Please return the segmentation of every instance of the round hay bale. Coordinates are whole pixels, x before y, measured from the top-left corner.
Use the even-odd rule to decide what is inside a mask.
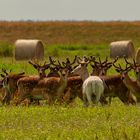
[[[136,52],[135,59],[136,63],[140,64],[140,48],[138,48]]]
[[[15,59],[17,60],[21,60],[36,59],[41,59],[41,61],[44,57],[44,47],[42,41],[38,40],[34,40],[26,39],[28,40],[24,39],[20,39],[16,41],[15,44]]]
[[[135,49],[132,41],[118,41],[110,43],[110,57],[113,58],[117,57],[117,56],[121,58],[125,56],[127,57],[131,57],[134,58],[135,56]]]

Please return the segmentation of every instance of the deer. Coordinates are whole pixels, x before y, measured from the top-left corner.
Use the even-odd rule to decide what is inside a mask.
[[[3,99],[5,95],[5,89],[3,87],[3,79],[0,79],[0,101],[3,102]]]
[[[69,69],[68,77],[68,81],[67,86],[64,92],[63,101],[64,99],[65,103],[69,104],[73,102],[73,101],[77,96],[82,100],[83,100],[82,95],[82,83],[83,83],[81,78],[79,77],[81,76],[71,74],[70,72],[73,70],[73,65],[75,64],[77,57],[76,55],[74,59],[72,62],[71,62],[69,58],[66,58],[66,62],[63,61],[62,63],[63,67],[67,67],[65,68]],[[47,75],[47,77],[59,77],[58,70],[56,66],[55,65],[55,61],[51,59],[53,58],[49,57],[50,62],[51,62],[54,67],[50,67],[50,69],[49,67],[50,71]]]
[[[65,92],[69,92],[68,93],[67,95],[66,93],[64,97],[66,102],[67,99],[67,103],[71,103],[77,96],[83,101],[82,86],[83,82],[80,76],[72,74],[70,74],[70,76],[68,78],[68,85],[65,91]],[[100,101],[102,105],[108,104],[107,103],[107,102],[104,97],[105,96],[101,96]],[[90,57],[91,62],[92,61],[93,61],[94,58],[95,60],[95,57]],[[76,66],[77,68],[77,65],[73,67],[71,66],[70,70],[71,68],[71,70],[75,68]],[[90,58],[88,58],[85,56],[84,55],[84,59],[87,60],[89,59]],[[77,58],[81,60],[82,62],[82,59],[81,58],[77,56]]]
[[[77,61],[79,65],[70,73],[75,74],[79,74],[82,79],[83,82],[82,87],[83,98],[84,102],[84,106],[89,106],[87,105],[91,104],[89,105],[98,104],[99,101],[101,96],[102,95],[104,91],[104,87],[103,82],[100,78],[101,77],[95,76],[90,76],[88,71],[87,66],[88,65],[90,61],[85,59],[84,57],[82,61],[79,61],[79,58]],[[94,100],[92,99],[95,98]]]
[[[60,100],[60,103],[62,100],[60,99],[63,99],[64,91],[67,85],[68,78],[67,78],[69,71],[66,67],[63,67],[60,63],[57,65],[55,64],[57,67],[59,71],[60,75],[60,77],[46,77],[41,79],[36,77],[26,77],[19,79],[17,83],[18,87],[19,100],[17,101],[16,105],[20,104],[24,99],[32,97],[34,99],[43,99],[47,100],[49,105],[50,105],[54,104],[56,100]]]
[[[6,70],[2,69],[2,70],[5,74],[6,75],[1,74],[1,75],[3,78],[3,83],[5,91],[5,94],[2,100],[2,103],[5,104],[10,104],[10,100],[15,97],[13,96],[16,95],[18,87],[17,86],[17,82],[20,78],[27,77],[29,77],[24,75],[25,74],[24,72],[15,74],[8,73]],[[50,63],[46,63],[46,62],[42,65],[40,65],[34,62],[31,61],[27,62],[32,65],[38,72],[39,77],[40,79],[44,77],[46,77],[45,73],[46,72],[44,71],[50,67]],[[33,102],[33,99],[30,98],[30,101]],[[36,102],[39,104],[39,101]]]
[[[91,65],[94,70],[92,72],[92,75],[98,74],[103,81],[104,83],[105,90],[104,91],[104,95],[103,93],[104,98],[109,97],[109,104],[111,104],[111,98],[113,97],[117,97],[115,96],[119,97],[120,100],[125,104],[134,104],[136,103],[135,100],[132,95],[129,91],[125,85],[122,81],[121,79],[121,75],[114,75],[110,76],[106,75],[107,71],[118,59],[118,57],[112,62],[108,62],[107,58],[106,56],[106,60],[103,62],[102,63],[99,57],[99,62],[95,61],[95,59],[91,59],[93,60],[91,61],[95,63],[95,66],[93,66]],[[97,72],[95,74],[93,72]]]
[[[92,71],[91,75],[96,75],[100,76],[107,75],[108,68],[109,70],[112,66],[112,63],[114,62],[108,62],[108,57],[106,57],[106,59],[102,62],[100,57],[98,57],[99,61],[100,62],[96,61],[96,60],[94,56],[90,56],[90,61],[91,59],[90,66],[92,67]],[[94,64],[92,64],[93,61]]]
[[[127,63],[132,66],[130,67],[133,69],[136,76],[136,80],[138,85],[140,86],[140,64],[136,63],[135,59],[133,59],[133,63],[128,62],[127,59],[125,59],[126,63]]]
[[[47,64],[46,61],[45,61],[43,65],[39,65],[38,63],[32,62],[31,60],[27,62],[32,65],[37,71],[40,78],[42,78],[46,77],[46,75],[45,71],[50,68],[51,62]]]
[[[137,80],[135,80],[131,78],[130,78],[128,74],[131,69],[132,69],[132,65],[129,63],[128,62],[126,59],[127,58],[124,58],[126,63],[126,67],[124,68],[122,68],[120,64],[117,66],[114,64],[113,64],[117,72],[121,74],[121,77],[123,82],[126,86],[131,92],[134,96],[135,94],[135,97],[139,99],[140,97],[140,87],[137,82]]]
[[[2,76],[0,77],[4,78],[2,79],[2,83],[4,91],[4,95],[2,101],[3,106],[5,104],[9,105],[10,104],[10,100],[13,98],[15,93],[17,89],[17,80],[25,76],[23,75],[26,73],[22,72],[17,74],[9,74],[6,70],[2,69],[2,71],[5,73],[0,75]]]

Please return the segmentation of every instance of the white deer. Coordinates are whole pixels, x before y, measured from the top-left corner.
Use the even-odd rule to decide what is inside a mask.
[[[77,59],[77,62],[80,64],[71,72],[74,74],[79,74],[81,77],[83,81],[82,89],[84,104],[84,106],[93,105],[93,103],[98,104],[99,101],[102,94],[103,94],[104,90],[104,86],[103,81],[99,78],[101,77],[95,76],[89,76],[89,75],[88,71],[87,66],[89,62],[89,60],[85,61],[85,59],[83,59],[80,63]]]

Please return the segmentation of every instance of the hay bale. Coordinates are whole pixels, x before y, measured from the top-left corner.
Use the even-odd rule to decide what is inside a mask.
[[[136,52],[135,59],[136,63],[140,64],[140,48],[138,48]]]
[[[44,57],[44,47],[42,41],[38,40],[34,40],[26,39],[28,40],[22,39],[20,39],[16,41],[15,44],[15,52],[14,56],[15,54],[15,59],[17,60],[21,60],[36,59],[43,59]]]
[[[110,57],[113,58],[117,57],[117,56],[121,58],[125,55],[126,57],[130,57],[134,58],[135,56],[135,49],[132,41],[118,41],[110,43]]]

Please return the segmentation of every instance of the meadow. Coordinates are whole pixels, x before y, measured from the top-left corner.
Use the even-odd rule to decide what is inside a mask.
[[[0,106],[0,139],[5,140],[14,140],[18,139],[25,140],[69,140],[73,139],[78,140],[140,140],[140,121],[139,117],[140,113],[140,105],[138,104],[134,106],[131,105],[127,106],[122,103],[118,98],[114,98],[111,105],[101,106],[101,105],[93,107],[84,108],[81,100],[77,98],[71,105],[61,105],[48,106],[45,102],[40,106],[31,105],[29,108],[23,105],[17,106],[12,105],[8,106]],[[13,56],[14,46],[14,41],[19,38],[37,38],[43,40],[45,47],[45,60],[48,61],[48,56],[52,56],[57,59],[61,60],[65,60],[66,57],[73,59],[75,55],[83,56],[84,55],[91,55],[100,56],[103,61],[107,55],[109,58],[109,42],[117,40],[128,40],[130,39],[134,42],[135,48],[139,48],[140,22],[100,22],[102,23],[94,22],[0,22],[0,63],[0,69],[3,68],[10,70],[14,73],[24,71],[27,75],[32,74],[37,74],[37,73],[32,66],[28,64],[28,61],[16,61]],[[115,68],[111,68],[108,73],[108,75],[116,74]],[[123,60],[119,60],[119,63],[124,66],[125,64]],[[134,79],[134,73],[132,72],[130,74]]]

